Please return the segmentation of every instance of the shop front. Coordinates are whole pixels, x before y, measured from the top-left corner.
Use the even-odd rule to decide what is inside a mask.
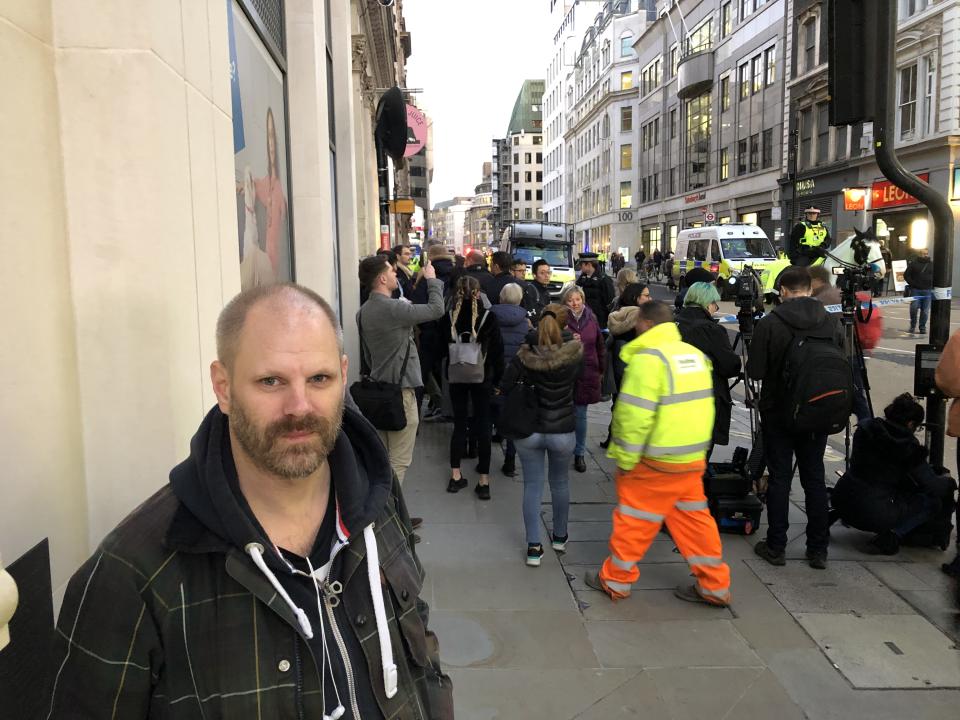
[[[889,180],[877,180],[872,185],[870,193],[872,214],[872,225],[877,238],[885,243],[889,249],[894,260],[906,260],[922,249],[930,249],[932,227],[927,209],[915,198],[894,185]],[[926,182],[929,178],[929,173],[920,173],[919,177]]]

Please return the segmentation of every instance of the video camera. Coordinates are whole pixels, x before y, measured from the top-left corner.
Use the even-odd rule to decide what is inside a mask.
[[[864,265],[859,267],[833,267],[833,273],[836,277],[836,286],[843,293],[848,293],[852,294],[861,290],[871,290],[878,274],[868,265]]]
[[[730,278],[728,282],[734,289],[734,304],[743,312],[750,312],[754,314],[763,313],[762,294],[763,285],[761,275],[750,265],[744,265],[739,274]]]

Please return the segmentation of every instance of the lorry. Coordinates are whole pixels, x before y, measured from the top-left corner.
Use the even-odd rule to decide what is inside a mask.
[[[549,288],[552,299],[557,300],[564,286],[574,283],[576,279],[573,254],[573,242],[568,237],[567,227],[563,224],[529,221],[515,221],[504,229],[499,248],[510,253],[516,259],[523,259],[527,265],[526,280],[533,280],[532,264],[537,260],[543,259],[549,262],[552,272]]]
[[[745,265],[750,265],[761,275],[766,289],[768,278],[772,281],[782,268],[783,262],[778,256],[771,242],[762,229],[751,224],[724,224],[683,230],[678,234],[672,271],[673,279],[677,280],[695,267],[704,267],[714,274],[722,298],[726,299],[732,291],[731,278],[739,274]]]

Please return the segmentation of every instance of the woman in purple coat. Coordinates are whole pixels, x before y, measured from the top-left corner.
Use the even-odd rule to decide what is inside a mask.
[[[563,294],[563,302],[569,309],[567,320],[567,328],[583,346],[583,368],[576,384],[574,398],[576,414],[576,443],[574,451],[574,469],[579,472],[586,472],[586,466],[584,458],[587,432],[587,410],[589,405],[600,402],[601,396],[601,386],[605,357],[605,347],[604,338],[596,316],[586,304],[584,294],[578,286],[571,286]]]

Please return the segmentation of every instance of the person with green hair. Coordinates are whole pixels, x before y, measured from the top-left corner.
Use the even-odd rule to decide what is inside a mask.
[[[741,359],[732,348],[727,330],[712,317],[719,310],[720,294],[713,282],[696,282],[689,286],[683,301],[683,307],[677,314],[677,322],[682,340],[703,352],[710,360],[712,365],[713,387],[716,414],[712,440],[713,445],[728,445],[732,402],[728,380],[737,377],[741,371]]]

